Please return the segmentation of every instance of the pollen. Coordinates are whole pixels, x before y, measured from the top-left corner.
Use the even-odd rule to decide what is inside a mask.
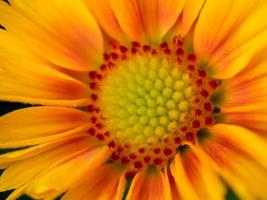
[[[170,43],[165,42],[156,47],[140,44],[134,41],[130,47],[122,46],[116,42],[112,42],[110,46],[110,51],[104,54],[105,63],[100,66],[99,70],[90,72],[89,75],[91,81],[89,86],[91,91],[91,104],[86,108],[91,115],[91,126],[88,132],[90,135],[107,144],[112,152],[111,158],[112,162],[119,162],[123,165],[129,165],[130,172],[136,172],[148,165],[153,165],[159,167],[163,167],[166,162],[173,157],[179,146],[186,142],[195,142],[196,134],[202,128],[206,128],[216,122],[212,114],[214,106],[210,98],[219,85],[220,81],[210,78],[205,70],[196,65],[198,57],[192,52],[187,52],[183,45],[183,39],[179,37],[174,37]]]

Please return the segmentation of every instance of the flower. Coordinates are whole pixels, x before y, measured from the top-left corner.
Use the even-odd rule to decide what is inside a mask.
[[[62,199],[125,199],[129,200],[150,199],[166,200],[177,199],[189,200],[200,199],[224,199],[228,186],[243,199],[267,199],[267,157],[266,128],[267,120],[266,57],[267,43],[266,2],[259,0],[126,0],[46,0],[13,0],[9,2],[0,0],[0,22],[2,29],[0,33],[0,99],[4,101],[28,103],[37,105],[8,113],[0,118],[0,148],[11,150],[0,155],[0,168],[5,169],[0,178],[0,191],[13,190],[8,199],[15,199],[24,193],[36,199],[53,199],[64,193]]]

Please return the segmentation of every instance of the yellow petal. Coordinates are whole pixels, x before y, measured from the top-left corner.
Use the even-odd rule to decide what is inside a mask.
[[[84,200],[90,199],[99,200],[121,200],[123,195],[126,180],[123,174],[124,170],[118,167],[111,164],[104,164],[104,165],[91,171],[88,171],[88,173],[76,183],[70,189],[63,197],[63,200],[71,200],[75,199]]]
[[[84,105],[88,103],[89,89],[87,85],[73,78],[50,67],[48,63],[44,62],[30,54],[26,49],[13,39],[14,39],[7,31],[0,31],[0,99],[7,101],[18,101],[26,103],[41,104],[53,105],[70,106]]]
[[[182,154],[182,155],[178,153],[175,157],[171,167],[172,174],[175,180],[177,188],[183,200],[190,200],[194,199],[195,200],[200,199],[198,200],[207,199],[224,199],[225,194],[225,190],[219,177],[213,168],[209,164],[205,158],[199,153],[197,149],[191,147],[187,147],[191,149],[186,149]]]
[[[87,137],[81,136],[83,137],[71,139],[70,141],[66,140],[64,144],[39,154],[38,156],[35,156],[16,161],[5,170],[1,176],[0,181],[0,191],[10,190],[11,189],[18,188],[26,184],[34,178],[41,174],[47,172],[45,171],[49,169],[76,156],[82,152],[91,149],[92,145],[88,136]]]
[[[181,198],[177,190],[174,178],[173,177],[171,174],[169,167],[165,167],[164,172],[164,183],[165,199],[168,200],[180,200]]]
[[[155,0],[135,0],[131,1],[115,0],[116,1],[110,0],[110,4],[114,12],[123,31],[126,33],[130,40],[133,40],[149,42],[151,44],[158,44],[162,39],[167,32],[175,23],[185,4],[186,0],[177,1],[173,0],[169,0],[165,1],[161,0],[153,1]]]
[[[10,34],[11,34],[23,42],[24,46],[43,58],[53,63],[65,68],[78,71],[87,71],[96,67],[102,61],[103,41],[101,33],[94,19],[81,1],[69,0],[63,1],[26,1],[14,0],[11,7],[2,2],[1,1],[0,8],[1,14],[0,23],[4,25]]]
[[[126,40],[126,36],[121,29],[121,28],[110,6],[109,0],[83,0],[85,4],[92,13],[97,20],[99,24],[110,37],[122,43],[126,43],[127,39]]]
[[[89,125],[88,122],[88,113],[75,109],[56,107],[37,106],[39,107],[31,107],[14,111],[5,115],[0,118],[0,148],[13,148],[32,145],[46,142],[76,134],[81,133],[87,130]]]
[[[133,180],[129,191],[126,200],[162,200],[166,199],[164,198],[166,187],[165,189],[166,184],[164,184],[164,176],[162,172],[157,169],[148,168],[148,169],[143,170],[137,174],[136,175]]]
[[[267,146],[265,141],[247,129],[237,126],[219,124],[216,125],[210,130],[213,135],[213,137],[207,140],[202,144],[200,146],[209,157],[213,164],[226,182],[233,188],[242,199],[264,199],[267,197],[266,188],[267,184],[266,179],[267,174],[266,161],[266,156],[265,154]]]
[[[225,1],[221,0],[219,1],[207,1],[201,13],[196,26],[194,42],[194,47],[197,54],[205,60],[209,64],[210,70],[214,73],[214,77],[223,79],[231,77],[238,73],[242,69],[244,68],[255,55],[255,54],[265,46],[267,38],[267,34],[266,29],[267,23],[261,21],[265,18],[267,6],[262,6],[259,1],[249,0],[244,1],[242,0],[227,0]],[[260,21],[263,23],[258,23]]]
[[[39,176],[32,180],[28,187],[25,189],[27,194],[36,199],[51,199],[55,198],[71,187],[75,182],[87,175],[86,172],[90,172],[92,170],[97,168],[105,162],[106,162],[109,156],[110,156],[108,147],[100,147],[94,148],[80,153],[72,158],[62,162],[56,165],[49,169],[48,169]]]

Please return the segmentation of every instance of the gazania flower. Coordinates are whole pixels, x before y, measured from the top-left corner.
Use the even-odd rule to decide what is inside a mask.
[[[166,200],[225,199],[227,188],[231,188],[241,199],[267,199],[267,145],[266,141],[267,125],[267,79],[266,60],[267,40],[266,1],[254,0],[85,0],[13,0],[9,3],[0,0],[0,23],[2,27],[0,34],[0,99],[4,101],[27,103],[35,106],[13,111],[0,118],[0,148],[8,152],[0,154],[0,167],[4,170],[0,178],[0,191],[13,190],[7,199],[15,199],[24,193],[35,199],[53,199],[63,194],[62,199],[80,200],[84,199],[115,200]]]

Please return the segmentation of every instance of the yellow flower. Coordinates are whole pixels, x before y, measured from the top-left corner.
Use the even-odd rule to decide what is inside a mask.
[[[9,5],[6,1],[0,1],[0,23],[2,27],[0,31],[0,99],[4,101],[28,103],[36,106],[17,110],[0,117],[0,148],[13,151],[0,154],[0,168],[5,169],[0,178],[0,191],[13,190],[8,199],[15,199],[24,193],[36,199],[53,199],[64,193],[63,199],[134,200],[201,200],[206,199],[217,200],[225,198],[227,187],[231,187],[235,193],[243,199],[267,199],[267,144],[266,140],[267,126],[267,20],[266,0],[80,0],[11,0]]]

